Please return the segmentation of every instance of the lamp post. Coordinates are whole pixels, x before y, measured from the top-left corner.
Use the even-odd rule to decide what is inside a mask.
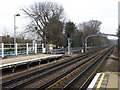
[[[16,23],[16,17],[20,16],[20,14],[14,14],[14,45],[15,55],[17,55],[16,44],[16,28],[17,30]]]
[[[14,45],[16,42],[16,28],[17,30],[16,23],[16,17],[20,16],[20,14],[14,14]]]

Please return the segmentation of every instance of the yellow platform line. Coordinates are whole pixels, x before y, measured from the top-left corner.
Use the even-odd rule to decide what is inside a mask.
[[[100,88],[105,75],[104,73],[103,73],[97,86],[97,89],[95,90],[99,90],[99,88]]]

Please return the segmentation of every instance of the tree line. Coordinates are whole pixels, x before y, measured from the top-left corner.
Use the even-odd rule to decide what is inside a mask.
[[[73,47],[78,47],[83,46],[84,41],[87,36],[99,33],[101,33],[100,31],[100,27],[102,23],[100,21],[96,20],[92,20],[85,22],[81,23],[78,25],[71,21],[66,21],[65,19],[64,8],[60,5],[56,3],[52,2],[37,2],[27,8],[22,8],[22,10],[27,16],[30,20],[30,22],[27,27],[25,31],[25,32],[30,33],[38,40],[38,39],[42,42],[50,44],[54,44],[58,46],[62,46],[66,47],[67,45],[67,38],[70,37],[71,39],[71,43]],[[108,37],[99,37],[101,36],[94,38],[90,38],[88,41],[88,45],[97,45],[97,44],[109,42],[107,38]]]
[[[57,45],[55,46],[63,47],[61,46],[67,47],[67,38],[70,37],[71,39],[71,43],[72,47],[78,47],[83,46],[85,38],[90,35],[101,33],[100,30],[101,25],[102,23],[100,21],[96,20],[92,20],[85,22],[81,23],[78,25],[77,25],[73,22],[72,21],[68,21],[66,20],[63,6],[58,4],[59,3],[49,2],[38,2],[33,4],[28,7],[26,7],[22,8],[22,11],[26,14],[27,18],[29,18],[30,21],[26,27],[24,31],[21,35],[26,37],[27,35],[29,38],[30,39],[34,39],[43,43],[52,44]],[[88,45],[97,45],[103,43],[107,43],[110,41],[106,38],[108,37],[99,37],[101,36],[94,38],[90,38],[88,41]]]

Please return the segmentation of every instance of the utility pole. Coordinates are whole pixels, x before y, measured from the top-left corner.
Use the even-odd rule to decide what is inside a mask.
[[[70,37],[68,37],[68,54],[71,54],[71,46]]]
[[[120,0],[118,3],[118,72],[120,72]],[[119,83],[120,81],[120,80],[118,81]]]
[[[71,54],[71,44],[70,33],[67,33],[68,43],[68,50],[67,54]]]
[[[14,14],[14,47],[15,55],[17,53],[16,50],[16,28],[17,30],[16,23],[16,17],[20,16],[20,14]]]
[[[16,42],[16,28],[17,30],[16,23],[16,17],[20,16],[20,14],[14,14],[14,45]]]
[[[118,57],[120,63],[120,0],[118,3]]]
[[[118,58],[120,62],[120,30],[118,33]]]

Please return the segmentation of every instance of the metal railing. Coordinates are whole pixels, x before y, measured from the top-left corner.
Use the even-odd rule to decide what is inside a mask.
[[[38,44],[36,43],[34,44],[30,43],[22,44],[24,43],[20,44],[15,43],[17,44],[7,44],[1,43],[0,46],[0,57],[11,56],[17,55],[15,56],[19,55],[30,54],[36,53],[34,54],[38,53],[42,53],[42,44]]]
[[[31,54],[44,53],[43,51],[44,47],[44,44],[30,43],[22,44],[24,43],[20,44],[15,43],[17,44],[7,44],[1,43],[0,46],[0,57],[3,57],[1,58],[8,56],[12,56],[23,55],[27,54],[25,55]],[[68,54],[68,48],[61,48],[59,49],[53,49],[53,54]],[[85,48],[82,47],[73,47],[75,48],[70,48],[71,54],[74,53],[80,52],[83,53],[83,49]],[[99,49],[97,48],[106,47],[104,46],[90,46],[86,47],[86,48],[88,51],[94,49]],[[49,53],[50,53],[49,48],[47,49],[45,53]]]

